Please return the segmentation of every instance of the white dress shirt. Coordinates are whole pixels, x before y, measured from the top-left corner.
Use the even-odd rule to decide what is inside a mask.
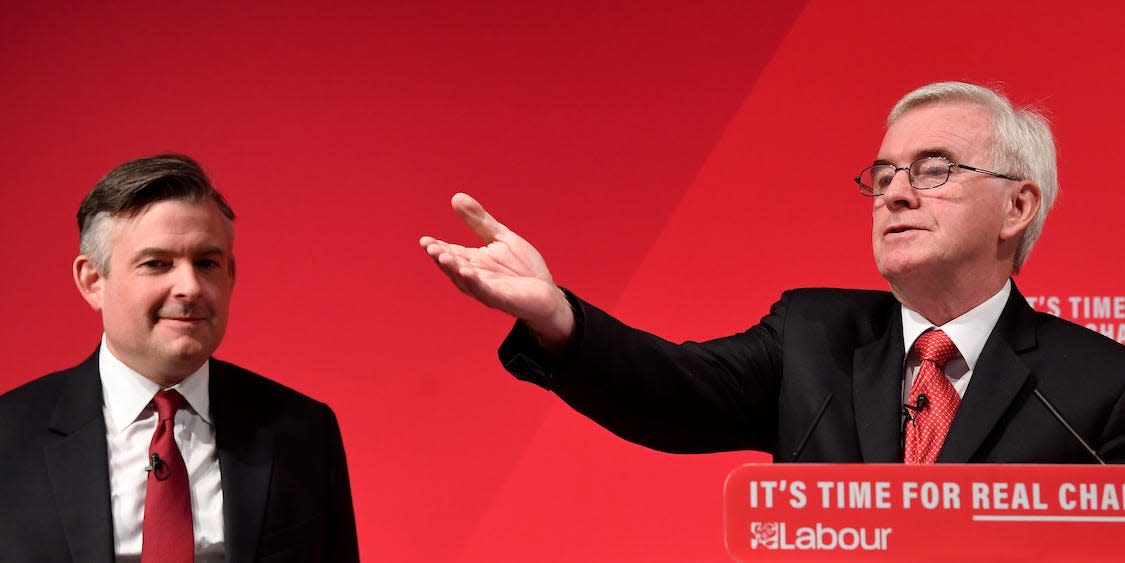
[[[963,397],[968,386],[978,359],[988,338],[1002,313],[1011,292],[1011,280],[1009,279],[998,293],[971,310],[939,327],[936,327],[921,315],[905,306],[901,307],[903,328],[904,348],[907,352],[904,369],[904,381],[902,389],[903,404],[908,402],[910,390],[920,365],[920,358],[911,349],[916,339],[924,332],[932,328],[940,329],[948,335],[960,354],[951,359],[942,370],[953,385],[959,396]]]
[[[150,401],[162,387],[126,366],[109,351],[104,334],[98,359],[103,393],[103,412],[106,426],[115,551],[118,562],[139,562],[141,553],[143,516],[148,474],[144,469],[148,464],[149,446],[159,418]],[[215,432],[209,406],[209,361],[174,387],[186,400],[187,406],[176,413],[174,425],[174,436],[188,470],[196,557],[196,563],[222,562],[224,557],[223,504],[219,465],[215,444]]]

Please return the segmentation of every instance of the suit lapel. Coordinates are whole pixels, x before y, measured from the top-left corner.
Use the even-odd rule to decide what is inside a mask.
[[[52,413],[48,429],[55,439],[44,446],[45,463],[68,546],[73,560],[111,563],[114,558],[112,516],[105,423],[102,411],[102,391],[98,367],[98,351],[72,371]]]
[[[215,422],[217,446],[222,481],[226,561],[230,562],[255,560],[255,554],[263,523],[273,462],[273,433],[256,413],[248,410],[239,387],[238,375],[222,362],[212,359],[210,389],[213,418]]]
[[[901,391],[902,372],[905,355],[903,348],[901,314],[898,307],[893,307],[893,312],[884,333],[868,344],[856,350],[853,357],[853,397],[858,435],[863,462],[890,463],[902,461],[900,429]]]
[[[972,378],[959,407],[937,461],[951,463],[969,462],[999,421],[1028,379],[1030,371],[1017,354],[1035,347],[1034,313],[1013,282],[1012,291],[996,326],[988,338],[974,369]]]

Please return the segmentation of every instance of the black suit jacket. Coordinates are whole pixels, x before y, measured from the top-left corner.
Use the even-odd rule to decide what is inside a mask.
[[[338,425],[329,407],[232,364],[211,359],[210,398],[222,481],[226,562],[258,562],[358,561],[357,540],[345,457]],[[0,396],[0,561],[6,562],[43,562],[108,563],[115,560],[107,449],[97,352],[77,367],[43,377]]]
[[[674,344],[624,324],[570,294],[578,319],[578,334],[560,357],[548,356],[520,323],[500,348],[501,362],[516,376],[552,390],[570,405],[625,439],[667,452],[692,453],[746,449],[770,452],[776,461],[789,461],[829,394],[829,404],[797,460],[821,462],[902,462],[901,390],[905,354],[899,303],[888,292],[832,289],[803,289],[786,292],[761,322],[743,333],[702,343]],[[938,462],[1013,462],[1046,463],[1091,462],[1091,458],[1033,394],[1038,388],[1107,461],[1125,462],[1125,346],[1085,328],[1050,315],[1034,312],[1013,284],[1011,295],[984,347],[941,452]]]

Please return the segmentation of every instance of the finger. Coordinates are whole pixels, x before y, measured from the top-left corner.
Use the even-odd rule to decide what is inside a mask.
[[[436,265],[459,286],[459,279],[470,270],[465,260],[449,253],[442,253],[431,257]]]
[[[429,255],[435,258],[440,254],[448,251],[449,243],[432,237],[422,237],[419,242],[422,249]]]
[[[478,249],[472,249],[456,244],[434,239],[424,249],[431,257],[435,259],[444,254],[454,256],[462,260],[471,260],[473,253]]]
[[[433,261],[438,268],[460,291],[462,293],[468,294],[467,288],[465,286],[459,273],[460,267],[456,265],[444,265],[439,258],[435,258]]]
[[[466,265],[466,261],[450,253],[441,253],[434,257],[435,261],[445,270],[454,274],[459,274],[460,270]]]
[[[435,258],[439,255],[444,252],[447,245],[444,241],[430,237],[422,237],[419,242],[420,245],[425,252],[432,257]]]
[[[483,240],[487,243],[496,240],[497,236],[509,230],[489,214],[480,203],[466,193],[457,193],[452,197],[451,204],[455,211],[466,225]]]
[[[485,304],[481,291],[485,289],[482,285],[479,274],[468,262],[461,258],[448,254],[443,254],[433,260],[442,271],[461,292]]]

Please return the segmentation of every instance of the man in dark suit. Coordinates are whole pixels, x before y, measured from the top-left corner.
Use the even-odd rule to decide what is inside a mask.
[[[934,83],[907,94],[890,113],[886,135],[874,163],[855,177],[862,193],[873,198],[873,249],[877,267],[892,291],[809,289],[786,292],[759,324],[740,334],[702,343],[675,344],[626,326],[556,285],[535,247],[492,218],[475,200],[461,193],[453,197],[453,208],[487,244],[473,249],[425,236],[419,243],[459,289],[486,305],[514,315],[519,321],[499,351],[504,365],[518,377],[550,389],[575,408],[624,438],[661,450],[695,453],[749,448],[772,453],[776,461],[871,462],[1089,462],[1099,458],[1125,462],[1125,346],[1064,320],[1033,312],[1012,281],[1038,237],[1058,188],[1054,144],[1047,122],[1032,110],[1014,108],[1002,94],[968,83]]]
[[[79,366],[42,377],[0,396],[0,499],[0,561],[36,562],[185,561],[358,561],[358,549],[346,462],[338,424],[329,407],[246,370],[210,357],[224,335],[235,275],[233,212],[196,163],[179,154],[131,160],[110,172],[89,192],[78,213],[82,253],[74,262],[74,279],[85,300],[103,316],[104,335],[97,351]]]

